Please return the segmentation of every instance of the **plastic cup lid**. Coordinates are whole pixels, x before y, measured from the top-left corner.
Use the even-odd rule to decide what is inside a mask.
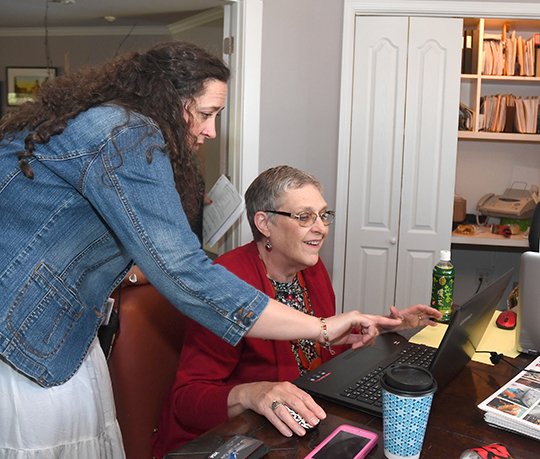
[[[436,382],[429,370],[419,366],[411,365],[398,365],[393,366],[386,370],[381,379],[382,388],[390,392],[406,395],[422,395],[436,391],[437,386]]]

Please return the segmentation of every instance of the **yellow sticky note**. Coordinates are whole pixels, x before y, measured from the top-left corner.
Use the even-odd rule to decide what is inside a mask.
[[[418,344],[422,344],[428,346],[437,348],[441,342],[444,335],[448,327],[449,326],[445,324],[439,323],[434,326],[427,326],[411,337],[410,342]]]

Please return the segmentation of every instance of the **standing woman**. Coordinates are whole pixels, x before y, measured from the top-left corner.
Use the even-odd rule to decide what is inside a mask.
[[[58,77],[43,85],[35,102],[26,103],[0,121],[0,351],[0,458],[124,458],[124,453],[105,359],[95,335],[106,314],[106,301],[135,261],[154,286],[177,308],[234,346],[245,335],[275,339],[311,338],[325,345],[351,342],[356,348],[372,341],[378,332],[372,319],[355,311],[323,320],[294,311],[253,288],[208,259],[191,229],[199,226],[204,187],[194,154],[205,139],[215,137],[215,119],[225,104],[229,71],[219,59],[190,44],[169,41],[142,52],[133,52],[114,59],[101,66]]]

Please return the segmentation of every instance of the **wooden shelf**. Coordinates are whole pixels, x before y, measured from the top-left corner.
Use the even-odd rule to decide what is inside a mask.
[[[520,82],[527,82],[536,83],[540,82],[540,77],[526,76],[517,76],[495,75],[471,74],[462,74],[461,77],[463,80],[467,79],[474,80],[478,79],[487,80],[500,81],[513,82],[511,81]]]
[[[452,235],[451,242],[452,244],[475,245],[504,247],[518,247],[527,249],[529,245],[528,239],[522,235],[517,235],[506,238],[502,236],[485,232],[487,233],[481,233],[469,236],[459,235]]]
[[[488,132],[482,131],[478,132],[470,131],[458,131],[458,139],[475,140],[483,140],[504,141],[527,142],[540,142],[540,134],[532,134],[510,133]]]

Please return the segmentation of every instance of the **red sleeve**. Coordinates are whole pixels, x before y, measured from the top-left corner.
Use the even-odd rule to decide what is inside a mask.
[[[187,329],[172,394],[173,409],[180,424],[191,429],[205,431],[219,424],[228,420],[227,398],[230,391],[235,384],[226,383],[238,363],[243,347],[243,340],[235,348],[193,321]]]
[[[170,401],[172,406],[165,408],[175,413],[176,421],[182,428],[197,435],[219,424],[228,420],[227,398],[232,387],[238,384],[237,378],[230,378],[239,363],[245,344],[244,339],[235,347],[230,345],[195,322],[190,320],[186,328],[186,333]],[[218,258],[216,262],[257,288],[268,293],[266,274],[258,256],[256,244],[253,242],[236,249]]]

